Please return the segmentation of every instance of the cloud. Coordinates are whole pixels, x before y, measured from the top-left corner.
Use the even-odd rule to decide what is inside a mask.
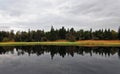
[[[120,26],[120,12],[120,0],[17,0],[19,1],[13,0],[0,0],[0,26],[4,26],[4,24],[5,24],[11,28],[9,29],[20,30],[28,30],[29,28],[34,29],[42,29],[49,30],[52,24],[55,28],[61,28],[59,27],[64,26],[68,28],[71,27],[73,27],[77,29],[82,29],[80,28],[87,29],[91,28],[95,29],[104,28],[109,28],[117,30],[118,26]]]
[[[6,30],[4,31],[10,30],[10,27],[8,26],[0,26],[0,31]]]

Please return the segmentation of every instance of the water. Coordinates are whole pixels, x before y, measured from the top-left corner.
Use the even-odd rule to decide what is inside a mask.
[[[0,74],[120,74],[120,48],[108,47],[69,47],[45,46],[25,46],[21,47],[0,47]]]

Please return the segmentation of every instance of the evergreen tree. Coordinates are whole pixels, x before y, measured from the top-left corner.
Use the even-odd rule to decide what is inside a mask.
[[[66,30],[63,26],[59,31],[59,35],[60,39],[65,39],[66,31]]]
[[[114,31],[115,30],[105,29],[106,30],[100,29],[101,30],[92,31],[92,29],[91,29],[87,31],[82,30],[76,31],[75,32],[74,28],[68,29],[67,30],[63,27],[59,29],[57,29],[55,30],[53,26],[52,26],[50,31],[46,32],[43,31],[45,30],[36,30],[38,31],[32,30],[32,32],[29,28],[28,32],[24,31],[21,32],[19,31],[15,33],[14,32],[13,30],[9,32],[10,31],[0,31],[0,41],[13,41],[15,40],[17,42],[28,41],[26,42],[35,41],[53,41],[61,39],[66,39],[70,41],[83,40],[88,40],[92,39],[97,40],[112,40],[119,39],[120,41],[120,28],[119,26],[118,32]]]
[[[120,28],[119,26],[118,33],[118,38],[120,41]]]

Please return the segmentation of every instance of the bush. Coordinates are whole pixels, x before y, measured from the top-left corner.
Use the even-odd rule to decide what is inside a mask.
[[[5,42],[11,41],[10,40],[10,39],[6,37],[4,37],[2,41]]]

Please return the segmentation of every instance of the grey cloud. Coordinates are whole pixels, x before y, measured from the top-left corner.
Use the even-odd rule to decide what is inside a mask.
[[[72,13],[76,15],[77,13],[78,15],[81,14],[85,15],[92,14],[92,16],[97,17],[95,16],[100,17],[103,16],[101,17],[105,17],[114,16],[112,17],[116,16],[119,16],[120,14],[118,11],[120,11],[120,7],[119,9],[120,5],[119,2],[120,4],[120,0],[115,0],[117,1],[111,0],[91,0],[93,1],[86,0],[88,1],[81,4],[79,4],[79,3],[72,7],[71,8],[69,7],[65,9],[68,13]]]
[[[10,27],[8,26],[0,26],[0,31],[6,30],[5,31],[11,30],[10,29]]]
[[[58,27],[64,26],[68,28],[70,27],[74,27],[77,29],[81,28],[85,29],[94,28],[94,29],[105,28],[117,29],[120,23],[120,4],[120,0],[18,0],[20,1],[12,0],[0,0],[0,25],[5,24],[9,24],[7,25],[5,25],[10,27],[10,29],[19,30],[28,30],[28,28],[35,29],[44,29],[49,30],[52,24],[56,28],[60,28]],[[10,24],[12,24],[12,25],[8,25]]]

